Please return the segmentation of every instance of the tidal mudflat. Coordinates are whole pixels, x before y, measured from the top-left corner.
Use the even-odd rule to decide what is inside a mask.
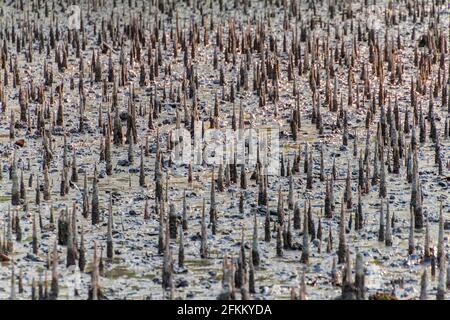
[[[6,0],[0,6],[0,299],[445,299],[450,288],[449,242],[450,218],[450,105],[449,10],[446,1],[324,0],[149,1],[137,0]],[[219,145],[208,133],[217,132],[276,132],[278,150],[268,162],[263,160],[264,143],[247,138],[233,150],[231,160],[223,161],[208,146]],[[175,158],[192,142],[193,155],[183,162]],[[189,132],[182,140],[176,132]]]

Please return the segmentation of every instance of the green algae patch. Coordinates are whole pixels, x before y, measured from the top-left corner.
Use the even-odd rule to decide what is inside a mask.
[[[187,266],[196,267],[205,267],[210,266],[214,263],[210,260],[206,259],[200,259],[196,260],[186,260],[185,263]]]
[[[152,274],[137,274],[135,270],[131,269],[126,266],[117,266],[115,267],[104,271],[104,277],[113,280],[124,277],[124,278],[137,279],[146,279],[151,280],[156,276]]]
[[[372,264],[379,266],[383,266],[383,265],[382,261],[375,259],[372,261]]]
[[[0,202],[6,202],[11,201],[11,196],[0,196]]]

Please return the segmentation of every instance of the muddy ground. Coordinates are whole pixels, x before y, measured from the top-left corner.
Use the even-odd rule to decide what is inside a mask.
[[[22,273],[24,292],[16,294],[18,299],[30,299],[32,279],[45,279],[47,252],[52,250],[56,232],[49,223],[50,207],[54,208],[55,220],[63,209],[75,202],[78,209],[78,233],[83,227],[89,265],[84,272],[66,270],[66,246],[58,246],[60,299],[87,299],[94,242],[106,248],[107,210],[111,191],[113,196],[115,259],[111,261],[104,260],[104,269],[99,281],[108,299],[162,299],[161,275],[163,260],[157,249],[159,221],[154,212],[155,198],[154,171],[156,130],[148,130],[146,116],[137,116],[138,140],[135,147],[135,162],[129,166],[126,162],[128,145],[112,146],[113,176],[106,176],[104,161],[99,161],[100,140],[103,134],[97,123],[100,103],[105,116],[111,102],[102,102],[102,84],[89,81],[89,68],[93,48],[97,47],[93,26],[100,28],[102,19],[110,19],[113,1],[105,1],[105,5],[84,19],[88,46],[82,53],[85,63],[85,89],[87,100],[85,115],[87,131],[78,133],[79,99],[78,89],[70,90],[71,77],[78,84],[78,61],[69,45],[68,68],[61,74],[55,65],[54,51],[37,53],[38,42],[33,43],[33,62],[26,62],[26,50],[17,53],[15,43],[7,42],[10,55],[17,58],[22,85],[43,83],[43,66],[45,62],[53,64],[54,75],[53,94],[57,85],[64,83],[64,126],[71,155],[75,147],[80,180],[64,197],[59,194],[63,148],[62,128],[54,127],[52,138],[54,156],[49,169],[51,184],[51,200],[35,204],[36,175],[42,180],[42,138],[34,134],[36,102],[28,104],[33,118],[31,132],[24,126],[16,125],[14,140],[9,138],[10,114],[12,109],[19,120],[19,86],[2,85],[8,110],[0,115],[0,164],[3,172],[0,187],[1,230],[6,230],[8,210],[19,213],[23,235],[21,243],[14,241],[14,252],[7,256],[14,259],[16,277]],[[171,241],[174,262],[175,297],[183,299],[215,299],[221,291],[223,255],[235,257],[239,254],[241,231],[243,226],[248,249],[252,245],[253,215],[257,211],[261,264],[255,270],[256,293],[251,295],[255,299],[289,299],[291,286],[298,286],[301,272],[306,271],[306,291],[309,299],[334,299],[340,296],[341,288],[331,283],[331,266],[337,250],[340,200],[344,190],[348,160],[354,178],[352,182],[354,207],[357,203],[357,188],[358,158],[353,157],[353,136],[346,148],[342,146],[342,132],[330,129],[337,116],[323,106],[322,111],[325,133],[321,136],[311,121],[311,96],[308,73],[296,78],[302,121],[298,141],[293,141],[288,122],[295,104],[291,82],[286,77],[288,54],[282,52],[284,11],[272,5],[271,26],[266,25],[266,34],[277,38],[280,64],[278,116],[272,102],[259,108],[257,95],[252,90],[237,92],[236,106],[242,103],[247,123],[255,126],[280,126],[282,147],[285,159],[292,160],[300,145],[308,143],[315,157],[313,171],[317,178],[319,171],[319,145],[324,147],[326,176],[331,172],[332,156],[335,155],[338,178],[334,186],[336,209],[333,219],[321,219],[324,235],[322,241],[313,240],[310,245],[311,256],[309,265],[300,264],[301,250],[284,250],[284,257],[276,257],[275,232],[270,243],[263,241],[264,212],[257,207],[258,185],[249,178],[255,168],[247,167],[248,187],[244,192],[245,214],[239,214],[239,185],[232,185],[224,192],[215,192],[218,209],[218,233],[207,237],[211,256],[207,259],[200,259],[200,227],[202,198],[206,198],[206,205],[209,210],[211,166],[193,165],[193,184],[187,182],[187,166],[163,167],[169,176],[168,202],[175,205],[177,213],[181,214],[184,189],[187,194],[189,228],[185,233],[185,269],[177,267],[178,241]],[[352,228],[346,235],[353,262],[357,251],[363,253],[366,270],[366,285],[369,295],[376,292],[395,293],[399,299],[419,298],[420,276],[424,268],[430,268],[429,262],[423,262],[424,230],[415,233],[417,247],[416,254],[408,255],[409,207],[411,188],[405,177],[406,166],[402,165],[400,174],[387,174],[387,187],[391,213],[395,214],[395,225],[393,229],[393,247],[378,241],[380,199],[377,185],[372,186],[368,194],[363,195],[364,228],[358,232]],[[424,213],[429,219],[432,242],[435,247],[438,235],[439,201],[443,201],[444,216],[450,220],[449,181],[450,140],[442,137],[440,143],[445,166],[443,175],[438,175],[434,159],[434,144],[429,138],[419,148],[419,173],[422,184]],[[128,85],[118,88],[118,105],[121,112],[126,112],[130,87],[134,85],[136,106],[148,107],[151,93],[156,87],[159,98],[171,85],[177,89],[184,73],[183,54],[173,57],[172,42],[169,38],[167,49],[162,51],[164,65],[171,64],[172,74],[164,76],[163,66],[158,77],[144,87],[139,86],[140,64],[135,61],[129,66]],[[392,98],[397,97],[402,120],[405,109],[410,108],[410,79],[418,73],[412,59],[417,40],[411,40],[412,28],[419,36],[427,31],[427,23],[414,23],[409,17],[390,30],[395,38],[399,31],[403,46],[399,55],[404,68],[403,84],[391,84],[387,79],[385,86]],[[198,103],[201,117],[206,121],[213,106],[216,92],[221,96],[221,88],[218,84],[219,70],[214,70],[212,63],[216,31],[209,30],[209,45],[199,45],[194,62],[198,77]],[[313,190],[306,190],[306,174],[294,174],[294,197],[303,212],[304,200],[310,198],[316,225],[324,204],[325,184],[315,177]],[[93,227],[90,218],[81,217],[83,178],[86,173],[90,190],[95,164],[98,168],[101,223]],[[137,1],[138,7],[129,8],[127,2],[118,1],[116,12],[122,25],[134,15],[143,13],[147,24],[146,33],[150,34],[156,19],[164,18],[166,36],[175,25],[165,14],[157,15],[142,10],[142,1]],[[384,39],[385,27],[382,17],[388,1],[377,1],[376,5],[365,6],[362,0],[352,4],[355,21],[366,22],[369,16],[375,21],[379,39]],[[17,156],[17,167],[22,169],[27,195],[22,205],[11,206],[11,181],[7,178],[14,150]],[[230,9],[220,12],[215,1],[212,9],[205,5],[204,13],[217,24],[221,22],[227,40],[228,18],[246,24],[248,18],[240,8],[233,9],[231,2],[225,5]],[[178,104],[167,103],[156,123],[159,128],[161,149],[167,161],[166,134],[175,127],[175,114]],[[365,148],[365,111],[352,106],[346,107],[352,135],[356,130],[358,153]],[[269,208],[276,210],[278,188],[282,190],[286,202],[289,186],[289,177],[269,176]],[[180,27],[188,29],[192,18],[200,24],[201,15],[182,2],[176,6]],[[10,298],[11,261],[4,261],[0,268],[0,299]],[[145,144],[145,136],[149,139],[152,153],[145,157],[147,188],[139,187],[140,146]],[[4,3],[0,25],[23,22],[25,18],[24,12]],[[37,255],[32,254],[32,213],[39,211],[42,217],[44,229],[38,227],[39,251]],[[359,77],[362,65],[367,64],[368,46],[362,41],[353,71],[361,91],[363,84]],[[343,101],[347,101],[347,68],[336,63],[336,75]],[[222,129],[230,126],[233,104],[229,101],[220,101],[220,121]],[[442,134],[448,113],[439,96],[434,101],[439,130]],[[251,12],[261,19],[267,11],[263,1],[251,1]],[[31,15],[32,20],[48,35],[51,18],[44,18],[42,6],[40,20]],[[62,35],[67,29],[61,7],[56,4],[55,12]],[[226,84],[233,80],[237,69],[230,63],[224,64]],[[441,5],[442,14],[439,27],[448,36],[448,11]],[[333,232],[334,244],[331,254],[325,251],[329,227]],[[312,14],[307,3],[298,2],[304,20]],[[316,13],[325,21],[329,19],[327,5],[319,6]],[[377,114],[370,128],[372,150],[376,135]],[[427,110],[430,96],[418,94],[419,103]],[[430,278],[429,295],[435,294],[438,276]],[[145,198],[149,199],[151,218],[144,221]],[[104,78],[108,69],[108,54],[101,54]],[[302,230],[293,230],[294,243],[302,243]],[[325,69],[320,69],[322,102],[325,85]],[[120,50],[118,46],[111,55],[117,68]],[[130,40],[125,39],[125,60],[129,59]],[[346,49],[351,50],[351,35],[344,37]],[[314,30],[320,39],[325,33],[324,28]],[[82,13],[86,15],[87,7],[86,0],[81,2]],[[20,139],[25,139],[23,148],[13,144]],[[256,53],[251,56],[254,62],[260,62],[260,55]],[[449,249],[447,229],[445,235],[445,251]],[[253,64],[249,73],[249,83],[253,81]],[[432,66],[434,77],[439,69],[437,64]],[[376,77],[370,72],[371,82],[377,85]],[[33,186],[28,186],[29,176],[33,174]],[[79,296],[73,296],[74,283],[78,290]],[[330,36],[331,47],[339,42]],[[224,54],[219,52],[219,61],[223,64]],[[446,75],[450,59],[446,54]],[[50,88],[46,88],[47,98],[52,94]],[[399,4],[399,10],[406,11],[404,4]],[[295,28],[295,19],[291,19],[290,27]],[[49,107],[56,112],[57,102]],[[112,91],[112,84],[108,82],[108,92]],[[47,276],[50,283],[51,273],[48,269]],[[403,283],[393,287],[392,282]],[[147,47],[142,54],[147,56]]]

